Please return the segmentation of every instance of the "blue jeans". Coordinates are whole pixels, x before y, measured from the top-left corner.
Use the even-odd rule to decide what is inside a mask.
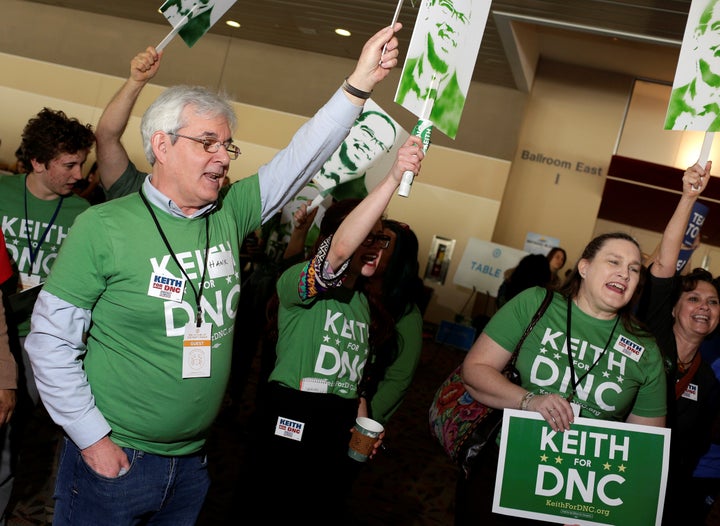
[[[127,473],[115,478],[109,478],[99,475],[86,464],[78,447],[65,436],[58,469],[55,491],[54,526],[107,526],[145,525],[190,526],[194,525],[200,512],[210,484],[207,466],[207,456],[203,453],[181,457],[168,457],[156,455],[129,448],[123,448],[131,464]]]

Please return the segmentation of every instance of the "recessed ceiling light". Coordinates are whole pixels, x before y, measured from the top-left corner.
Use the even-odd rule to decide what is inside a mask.
[[[335,33],[341,36],[347,37],[351,36],[351,32],[345,29],[340,28],[336,28],[338,29],[335,29]]]
[[[229,26],[235,28],[240,28],[241,26],[241,24],[233,20],[229,20],[225,23]]]

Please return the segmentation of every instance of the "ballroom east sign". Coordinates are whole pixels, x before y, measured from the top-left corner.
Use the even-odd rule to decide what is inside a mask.
[[[524,149],[521,153],[520,160],[535,163],[561,170],[587,175],[599,176],[603,176],[603,167],[586,163],[587,162],[577,160],[573,161],[555,157],[548,156],[543,153],[539,153]],[[560,174],[558,172],[556,178],[556,184]]]

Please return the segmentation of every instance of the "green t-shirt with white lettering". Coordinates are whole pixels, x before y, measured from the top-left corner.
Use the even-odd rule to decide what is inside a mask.
[[[360,292],[342,287],[334,288],[305,300],[301,300],[298,293],[298,282],[307,262],[302,262],[291,267],[282,274],[277,284],[277,291],[279,296],[277,357],[275,367],[268,379],[294,389],[310,392],[335,394],[344,398],[357,398],[357,389],[368,354],[368,338],[370,322],[370,312],[366,297]]]
[[[174,216],[152,207],[172,251],[165,245],[148,209],[138,193],[94,206],[78,217],[71,233],[64,243],[45,290],[78,307],[92,310],[92,322],[89,332],[84,366],[97,406],[111,426],[113,442],[160,455],[183,455],[197,452],[203,445],[208,431],[221,406],[230,370],[234,323],[240,290],[238,256],[242,239],[261,224],[259,177],[251,176],[234,184],[217,208],[207,216],[191,219]],[[201,287],[203,322],[211,323],[211,377],[183,378],[184,327],[195,318],[197,307],[195,293]],[[186,282],[181,302],[153,296],[153,275],[186,279],[173,257],[173,253],[195,288]],[[209,223],[209,259],[206,280],[201,284],[206,243],[206,219]],[[233,261],[233,268],[216,264],[223,259]]]
[[[36,198],[26,187],[26,174],[0,176],[0,193],[3,197],[0,203],[0,212],[7,249],[20,274],[20,280],[24,287],[45,281],[57,257],[59,249],[67,236],[77,216],[91,206],[88,201],[74,194],[61,198],[46,200]],[[18,329],[20,337],[26,336],[30,329],[29,311],[27,318],[19,322]]]
[[[624,421],[630,413],[643,417],[659,417],[666,415],[665,374],[661,354],[652,336],[646,333],[641,335],[629,333],[620,321],[615,327],[615,319],[607,320],[596,319],[583,312],[572,302],[571,350],[576,375],[580,381],[574,401],[580,404],[582,417]],[[523,388],[542,394],[557,393],[567,397],[571,392],[569,359],[566,351],[567,313],[567,302],[560,293],[555,293],[552,302],[522,346],[516,364],[521,376]],[[494,341],[511,353],[545,295],[545,288],[534,287],[520,293],[497,312],[484,328],[484,332]]]

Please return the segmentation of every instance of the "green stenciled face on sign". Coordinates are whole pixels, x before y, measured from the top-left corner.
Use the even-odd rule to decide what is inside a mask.
[[[373,163],[377,159],[388,152],[392,147],[395,141],[397,133],[394,122],[384,113],[377,111],[366,111],[359,116],[347,137],[336,151],[323,166],[315,181],[327,189],[354,179],[363,175]]]
[[[209,29],[211,25],[210,18],[214,3],[212,0],[168,0],[161,6],[160,10],[173,27],[183,26],[179,33],[188,46],[192,47]]]
[[[428,58],[435,72],[442,74],[446,73],[453,60],[453,56],[462,42],[464,29],[469,23],[471,11],[471,3],[461,0],[431,0],[429,5],[432,7],[428,12],[426,20],[430,21],[431,30],[427,36],[427,48]]]

